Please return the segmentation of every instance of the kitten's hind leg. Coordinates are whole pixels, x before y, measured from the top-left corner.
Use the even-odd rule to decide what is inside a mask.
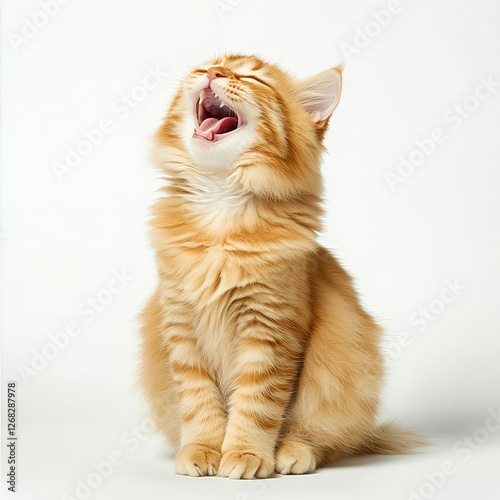
[[[278,448],[276,456],[276,464],[275,471],[281,474],[303,474],[313,472],[316,468],[316,461],[313,445],[287,435]]]
[[[306,349],[298,384],[283,432],[283,438],[277,452],[277,472],[284,474],[296,474],[310,472],[316,467],[331,462],[339,457],[359,452],[373,433],[378,404],[382,374],[381,358],[378,349],[379,329],[368,314],[363,311],[352,288],[350,279],[333,257],[323,250],[318,258],[317,267],[312,274],[313,292],[312,298],[313,310],[312,328]]]
[[[146,397],[149,401],[152,417],[158,430],[172,447],[179,447],[181,423],[178,407],[179,402],[175,390],[171,372],[168,362],[168,355],[163,338],[163,314],[158,291],[150,299],[142,311],[141,318],[142,327],[141,332],[142,338],[140,368],[140,381]]]

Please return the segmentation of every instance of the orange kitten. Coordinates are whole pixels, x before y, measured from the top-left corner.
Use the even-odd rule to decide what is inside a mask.
[[[142,313],[142,382],[152,405],[159,430],[177,447],[176,472],[193,476],[216,475],[234,478],[264,478],[274,473],[302,475],[343,455],[370,452],[399,452],[419,443],[417,438],[387,425],[378,427],[376,422],[383,372],[379,349],[380,329],[360,305],[349,276],[329,252],[316,243],[322,214],[321,156],[324,150],[322,141],[330,117],[340,99],[341,69],[333,68],[303,80],[296,80],[276,67],[255,57],[224,56],[193,70],[175,96],[165,120],[156,136],[155,157],[168,183],[153,210],[152,239],[157,254],[158,287]]]

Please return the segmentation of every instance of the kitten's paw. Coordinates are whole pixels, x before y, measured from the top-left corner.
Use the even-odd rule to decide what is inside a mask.
[[[218,472],[219,476],[227,477],[233,479],[240,479],[267,478],[274,472],[274,460],[272,456],[251,450],[232,450],[225,453],[222,458]]]
[[[201,445],[194,444],[192,445],[187,445],[181,448],[176,457],[176,474],[187,475],[196,477],[201,476],[215,476],[220,465],[221,453],[208,447]]]
[[[276,459],[276,472],[283,474],[303,474],[313,472],[316,468],[316,461],[311,446],[303,442],[290,440],[285,440],[278,449]]]

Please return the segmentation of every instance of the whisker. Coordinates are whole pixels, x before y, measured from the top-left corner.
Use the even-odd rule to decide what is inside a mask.
[[[282,50],[282,46],[285,39],[285,35],[282,35],[275,47],[271,49],[271,51],[266,55],[262,58],[267,62],[274,64],[279,65],[283,56],[283,54],[278,53]]]
[[[143,58],[137,58],[140,60],[150,65],[161,69],[175,76],[176,78],[183,79],[187,78],[191,73],[188,67],[187,71],[176,66],[170,62],[166,63],[172,67],[170,69],[156,62]]]

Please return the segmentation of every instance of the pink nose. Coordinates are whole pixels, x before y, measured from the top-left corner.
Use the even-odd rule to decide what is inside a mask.
[[[210,81],[211,81],[217,78],[228,77],[233,73],[228,69],[223,67],[212,67],[207,70],[207,76],[209,80]]]

